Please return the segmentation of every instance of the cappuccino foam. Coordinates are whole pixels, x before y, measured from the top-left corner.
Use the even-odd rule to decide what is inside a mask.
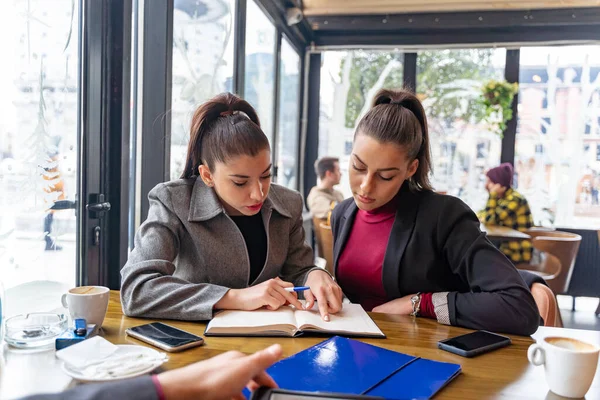
[[[98,294],[106,292],[106,289],[102,287],[90,286],[84,286],[80,287],[76,287],[68,291],[73,294],[87,295]]]
[[[562,348],[573,351],[593,351],[597,348],[589,344],[575,339],[567,338],[555,337],[550,338],[546,338],[546,342],[554,346]]]

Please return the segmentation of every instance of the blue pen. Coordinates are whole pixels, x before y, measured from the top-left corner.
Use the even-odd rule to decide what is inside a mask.
[[[298,292],[308,290],[311,288],[307,286],[301,286],[299,287],[291,287],[285,288],[285,291],[292,292]]]

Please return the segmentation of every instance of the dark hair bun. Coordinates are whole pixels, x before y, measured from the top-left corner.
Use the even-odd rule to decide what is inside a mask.
[[[219,117],[224,117],[237,114],[242,113],[253,122],[260,127],[260,120],[255,110],[248,102],[233,94],[227,92],[217,95],[206,103],[207,113],[205,120],[205,122],[210,123]]]
[[[372,104],[372,108],[380,104],[393,104],[401,106],[406,108],[412,111],[416,108],[415,105],[417,103],[421,104],[415,95],[406,90],[380,89],[376,94]]]

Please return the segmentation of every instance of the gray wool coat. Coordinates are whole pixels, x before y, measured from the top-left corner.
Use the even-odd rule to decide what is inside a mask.
[[[243,236],[231,218],[227,215],[213,189],[205,185],[201,178],[175,180],[157,185],[149,194],[150,207],[147,220],[141,225],[135,236],[135,246],[122,270],[121,300],[124,313],[129,316],[191,320],[207,320],[213,317],[213,307],[226,293],[231,288],[245,288],[276,277],[293,283],[297,286],[302,286],[309,272],[315,269],[312,250],[305,242],[305,234],[302,223],[303,202],[300,194],[284,187],[273,184],[261,211],[267,237],[267,259],[262,271],[254,282],[249,282],[250,268],[249,256]]]

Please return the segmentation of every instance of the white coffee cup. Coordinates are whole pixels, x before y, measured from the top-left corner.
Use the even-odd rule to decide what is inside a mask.
[[[584,397],[591,385],[597,368],[600,347],[575,339],[563,337],[547,337],[530,346],[528,350],[528,360],[535,366],[544,365],[546,380],[551,391],[556,394],[564,397],[579,398]]]
[[[106,314],[109,300],[109,288],[100,286],[84,286],[72,288],[66,293],[62,295],[61,301],[64,307],[69,309],[69,313],[73,319],[80,318],[86,319],[87,324],[96,324],[98,328],[101,327]]]

